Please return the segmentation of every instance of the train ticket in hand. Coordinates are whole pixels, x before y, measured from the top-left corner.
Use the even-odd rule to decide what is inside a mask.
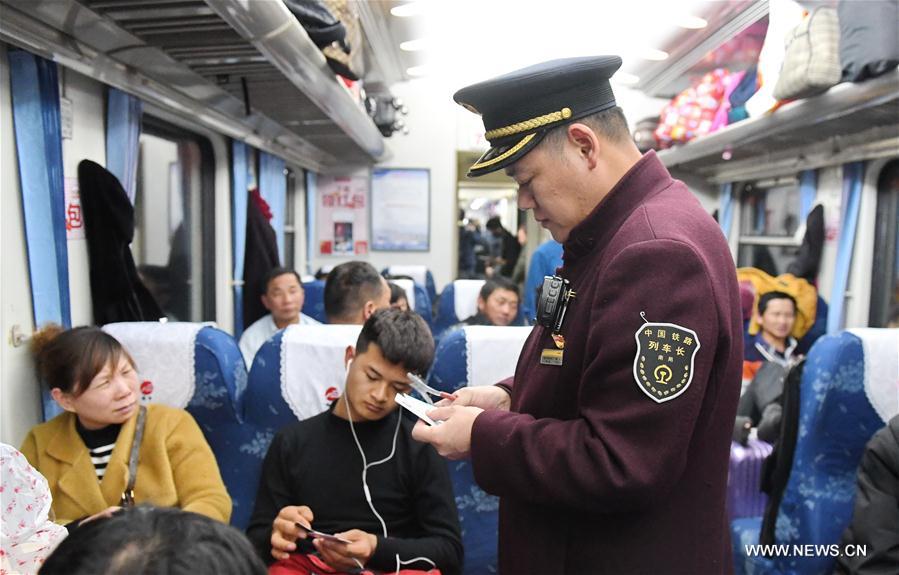
[[[396,397],[396,403],[408,410],[415,415],[427,423],[432,426],[442,423],[441,421],[435,421],[426,414],[435,407],[412,397],[407,394],[399,393]]]
[[[317,538],[330,541],[334,541],[351,545],[352,541],[339,537],[335,535],[322,532],[306,527],[296,521],[295,524],[298,528],[305,530],[308,534],[310,539]]]

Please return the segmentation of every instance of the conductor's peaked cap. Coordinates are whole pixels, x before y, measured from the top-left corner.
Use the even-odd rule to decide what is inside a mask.
[[[468,177],[475,177],[499,170],[516,162],[536,146],[549,130],[575,120],[616,106],[609,80],[622,64],[620,56],[601,56],[570,58],[547,61],[460,89],[454,96],[455,101],[467,109],[482,116],[490,148],[469,168]]]

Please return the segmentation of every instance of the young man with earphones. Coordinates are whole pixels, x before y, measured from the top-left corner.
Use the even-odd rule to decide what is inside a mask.
[[[414,441],[410,436],[415,419],[402,414],[394,398],[413,389],[407,373],[426,374],[434,355],[434,342],[423,319],[411,312],[385,308],[374,313],[365,323],[355,346],[347,348],[345,358],[347,370],[345,390],[327,411],[278,431],[266,455],[254,510],[247,533],[260,555],[271,564],[269,575],[318,573],[407,572],[457,574],[462,568],[462,547],[458,517],[446,464],[431,446]]]

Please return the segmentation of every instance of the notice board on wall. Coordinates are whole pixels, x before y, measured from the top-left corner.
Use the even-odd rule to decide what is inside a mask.
[[[371,215],[372,249],[380,251],[429,251],[430,215],[430,174],[428,169],[385,168],[373,170],[371,181]]]

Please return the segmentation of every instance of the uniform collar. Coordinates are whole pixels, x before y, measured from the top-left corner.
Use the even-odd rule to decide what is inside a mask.
[[[650,150],[624,175],[589,215],[573,229],[564,245],[563,261],[567,264],[571,263],[592,251],[595,245],[603,245],[606,241],[621,225],[631,212],[647,198],[668,187],[674,181],[654,151]]]

